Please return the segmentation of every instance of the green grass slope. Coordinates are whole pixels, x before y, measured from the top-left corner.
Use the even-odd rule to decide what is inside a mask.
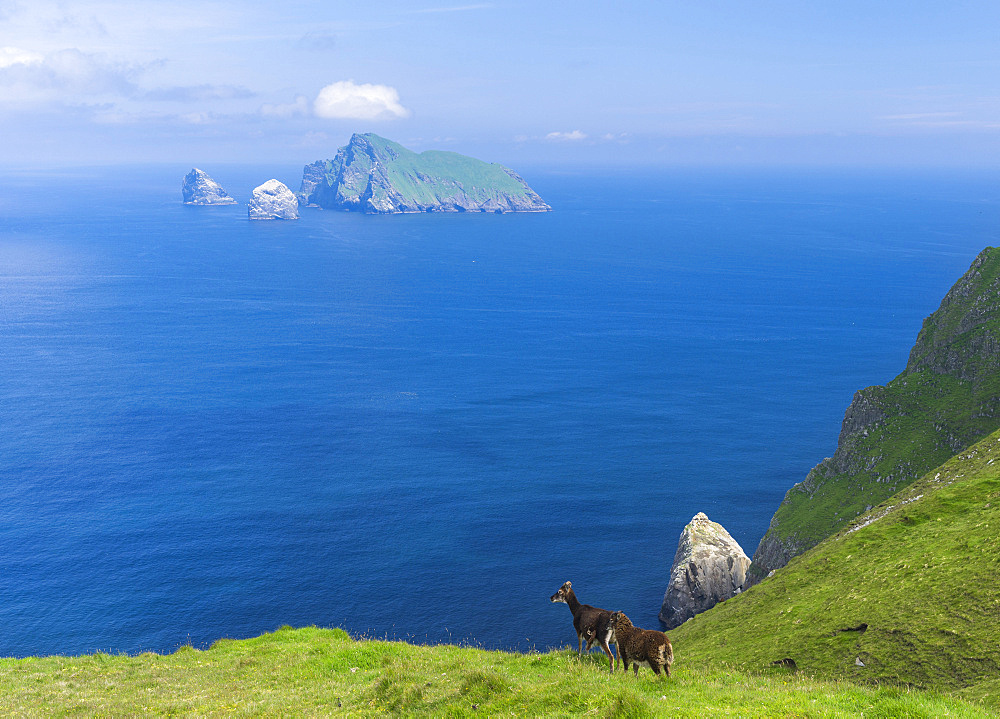
[[[340,630],[288,629],[246,641],[221,641],[205,652],[185,647],[172,655],[58,657],[0,660],[0,716],[386,716],[423,716],[768,717],[880,716],[885,717],[990,717],[986,708],[951,697],[890,687],[864,687],[782,674],[767,676],[717,665],[710,669],[688,666],[679,658],[674,679],[658,681],[647,669],[637,677],[608,673],[603,659],[593,655],[580,660],[571,650],[538,654],[515,654],[449,646],[425,647],[396,642],[354,641]]]
[[[457,186],[464,188],[466,193],[483,200],[488,199],[490,192],[499,192],[514,195],[527,195],[523,185],[505,172],[501,165],[489,163],[453,152],[443,151],[428,151],[416,153],[392,141],[368,132],[363,136],[370,144],[379,158],[383,158],[391,183],[401,194],[427,204],[439,201],[442,193],[454,193]]]
[[[838,531],[863,512],[900,490],[968,445],[1000,427],[1000,248],[986,248],[944,298],[939,308],[925,320],[904,371],[885,386],[873,386],[857,392],[846,414],[836,453],[812,470],[805,480],[790,489],[775,514],[768,531],[754,555],[751,573],[756,579]]]
[[[996,432],[960,453],[789,564],[758,585],[682,625],[671,633],[677,655],[696,665],[710,666],[723,661],[757,671],[789,658],[805,674],[859,682],[889,682],[939,690],[986,701],[1000,710],[1000,432]]]

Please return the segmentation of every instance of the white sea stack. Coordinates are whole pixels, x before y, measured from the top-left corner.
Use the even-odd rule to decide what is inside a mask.
[[[272,220],[276,219],[291,220],[298,219],[298,202],[295,196],[286,185],[275,179],[271,179],[255,188],[252,194],[252,198],[248,205],[248,217],[252,220]]]
[[[720,524],[713,522],[700,511],[682,531],[672,565],[669,585],[665,593],[659,617],[669,630],[678,626],[688,619],[737,594],[744,583],[751,561],[740,546]]]
[[[182,182],[182,196],[184,204],[197,205],[227,205],[234,204],[238,201],[229,195],[216,181],[203,171],[194,167],[184,178]]]

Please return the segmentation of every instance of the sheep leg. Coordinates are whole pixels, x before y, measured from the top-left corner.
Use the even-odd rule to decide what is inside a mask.
[[[615,667],[615,658],[610,649],[609,645],[607,641],[602,639],[601,644],[601,649],[605,652],[609,659],[610,665],[610,670],[613,674]]]

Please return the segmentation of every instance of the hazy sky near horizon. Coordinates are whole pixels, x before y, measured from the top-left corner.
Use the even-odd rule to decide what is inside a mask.
[[[102,0],[0,0],[0,163],[62,164],[127,161],[300,163],[331,156],[354,132],[374,131],[416,149],[449,149],[507,163],[787,164],[928,165],[1000,166],[1000,2],[866,2],[654,2],[386,1],[377,3],[141,0],[125,3]]]

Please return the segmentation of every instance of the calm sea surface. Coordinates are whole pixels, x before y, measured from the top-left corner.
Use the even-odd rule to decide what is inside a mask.
[[[561,173],[518,168],[556,211],[542,215],[422,215],[379,217],[306,210],[298,223],[250,223],[243,205],[201,209],[180,204],[179,182],[189,166],[39,172],[5,171],[0,187],[0,655],[158,651],[256,635],[283,625],[341,626],[354,634],[524,649],[575,644],[568,609],[547,599],[568,578],[584,602],[624,611],[638,624],[654,628],[679,532],[698,510],[721,522],[751,554],[785,491],[834,450],[841,419],[855,389],[892,379],[902,369],[921,323],[981,249],[1000,236],[1000,178],[984,175],[824,173]],[[240,201],[275,168],[205,167]],[[277,168],[277,177],[297,189],[299,168]]]

